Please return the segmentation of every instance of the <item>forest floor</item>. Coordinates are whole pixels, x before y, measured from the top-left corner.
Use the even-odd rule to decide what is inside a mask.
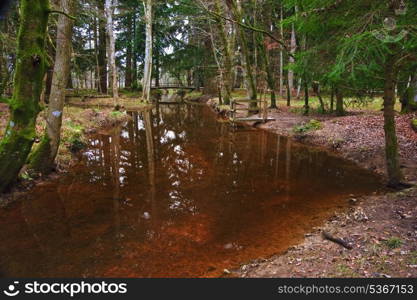
[[[415,186],[401,191],[392,191],[383,195],[374,195],[350,199],[350,209],[344,213],[335,215],[319,228],[313,228],[311,232],[306,234],[303,242],[289,249],[285,252],[268,258],[260,258],[242,265],[225,276],[230,277],[405,277],[417,277],[417,133],[411,128],[411,120],[416,119],[417,113],[403,115],[398,113],[396,118],[401,164],[406,181]],[[342,117],[319,114],[314,110],[309,116],[303,116],[301,107],[289,109],[280,101],[278,110],[270,110],[269,116],[277,119],[266,124],[249,124],[281,135],[290,136],[303,143],[320,146],[379,174],[385,176],[383,116],[379,109],[370,109],[352,110]],[[323,238],[323,232],[329,233],[333,236],[343,240],[353,247],[350,251],[340,245]],[[209,104],[216,105],[214,98]]]

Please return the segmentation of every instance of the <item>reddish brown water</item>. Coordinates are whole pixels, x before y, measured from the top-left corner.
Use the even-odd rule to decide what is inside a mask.
[[[68,277],[72,276],[103,277],[206,277],[219,275],[224,268],[230,268],[253,259],[277,253],[300,241],[305,233],[345,206],[349,194],[367,194],[379,189],[378,179],[369,173],[340,158],[320,150],[295,143],[290,140],[263,131],[244,129],[234,131],[228,124],[219,123],[205,106],[162,106],[159,112],[134,113],[132,122],[107,134],[99,134],[92,137],[80,163],[61,179],[36,187],[25,200],[0,210],[0,272],[5,276]]]

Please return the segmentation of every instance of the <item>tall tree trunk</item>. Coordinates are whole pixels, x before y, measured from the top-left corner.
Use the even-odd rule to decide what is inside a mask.
[[[332,86],[331,90],[330,105],[330,112],[333,113],[334,111],[334,106],[335,90],[333,86]]]
[[[268,87],[271,92],[271,103],[270,108],[277,108],[275,89],[275,80],[273,72],[271,65],[269,56],[268,52],[266,48],[264,39],[262,37],[259,47],[259,52],[262,58],[264,63],[267,80]]]
[[[396,133],[395,114],[395,91],[397,70],[394,65],[395,63],[395,59],[394,54],[391,54],[385,63],[385,73],[384,96],[384,121],[385,143],[386,162],[389,184],[389,185],[394,187],[399,186],[403,178],[401,173],[398,152],[398,145]]]
[[[289,85],[289,81],[287,79],[286,81],[286,86],[287,102],[287,106],[290,107],[291,105],[291,93]]]
[[[216,22],[222,46],[223,61],[224,61],[222,68],[223,70],[220,71],[223,83],[222,86],[222,95],[223,101],[225,105],[229,105],[231,100],[232,80],[232,70],[233,66],[232,61],[232,56],[231,41],[226,28],[226,24],[224,22],[221,18],[217,18]],[[216,6],[216,10],[219,15],[225,15],[225,10],[222,1],[216,0],[215,4]],[[213,40],[213,48],[215,44]]]
[[[153,59],[152,55],[153,49],[152,40],[153,42],[152,21],[153,17],[152,12],[152,7],[153,5],[152,0],[144,0],[143,4],[145,13],[145,24],[146,24],[145,28],[146,33],[145,52],[144,72],[143,83],[143,100],[146,102],[150,102],[150,96],[152,80],[152,65]]]
[[[344,99],[342,91],[338,88],[337,87],[335,91],[336,97],[336,115],[338,116],[342,116],[345,114],[344,109]]]
[[[133,39],[132,68],[132,89],[134,90],[138,89],[138,80],[137,55],[137,47],[138,49],[137,40],[137,35],[136,37],[137,28],[136,11],[133,15]]]
[[[304,85],[304,115],[308,115],[309,113],[309,108],[310,110],[309,103],[309,91],[308,82],[306,78],[304,76],[304,81],[303,79]]]
[[[99,16],[99,42],[98,55],[99,75],[100,81],[99,92],[103,93],[107,93],[107,64],[106,53],[107,49],[106,40],[106,23],[104,13],[104,0],[97,0],[97,4]]]
[[[293,55],[289,56],[289,63],[292,64],[295,62],[294,57],[293,57],[296,51],[297,44],[296,43],[296,37],[295,28],[293,24],[292,27],[291,34],[290,49],[290,53]],[[294,73],[291,69],[289,70],[288,71],[288,85],[290,90],[290,94],[291,96],[293,95],[294,87]]]
[[[249,51],[248,44],[244,29],[237,25],[237,29],[240,40],[240,44],[242,52],[242,65],[245,72],[246,82],[250,100],[257,100],[257,89],[255,79],[253,72],[251,58]],[[233,0],[233,4],[232,6],[234,15],[236,20],[240,21],[241,23],[243,19],[241,3],[241,0]],[[250,103],[250,108],[257,108],[257,103],[253,102],[255,103]]]
[[[108,55],[110,73],[112,77],[111,84],[112,91],[112,95],[114,100],[114,104],[117,105],[119,96],[118,91],[117,69],[116,65],[115,52],[115,36],[113,28],[113,0],[106,0],[105,7],[106,20],[106,24],[107,34],[109,42],[109,57]]]
[[[53,169],[54,163],[60,143],[60,135],[65,97],[65,93],[70,71],[71,51],[71,40],[73,24],[73,20],[61,14],[58,18],[57,33],[57,42],[55,62],[52,79],[52,84],[46,120],[46,132],[40,144],[30,156],[30,167],[36,171],[45,174],[49,173]],[[74,3],[72,0],[61,0],[60,10],[65,12],[69,15],[73,15]]]
[[[99,39],[98,26],[98,22],[96,17],[94,17],[94,25],[93,23],[94,30],[93,35],[94,33],[94,51],[96,67],[95,70],[95,84],[98,92],[101,93],[100,76],[99,54]],[[71,73],[70,76],[71,78]]]
[[[158,51],[155,51],[155,63],[154,70],[155,86],[158,87],[160,86],[160,56]]]
[[[402,112],[408,113],[407,112],[417,111],[417,73],[413,73],[410,77],[409,81],[408,79],[409,86],[402,89],[400,89],[402,93],[401,96]]]
[[[51,92],[53,82],[52,84],[52,82],[54,66],[53,65],[49,65],[47,68],[46,72],[44,89],[43,93],[44,93],[42,101],[45,103],[49,103],[49,99]],[[52,55],[53,57],[53,54]]]
[[[126,61],[125,82],[125,88],[130,89],[132,88],[132,57],[133,53],[132,44],[132,40],[133,36],[132,31],[132,14],[127,15],[127,35],[126,56]]]
[[[324,113],[325,113],[326,109],[325,110],[325,105],[323,99],[321,95],[320,87],[320,83],[316,81],[312,83],[313,87],[313,90],[317,97],[318,97],[320,105],[321,112]]]
[[[36,135],[35,126],[37,116],[40,110],[39,103],[42,87],[42,82],[45,72],[46,63],[45,42],[49,10],[49,0],[20,0],[20,26],[18,36],[18,44],[13,96],[10,105],[10,118],[3,138],[0,144],[0,192],[5,191],[16,179],[29,154]]]
[[[283,48],[284,47],[280,46],[280,94],[281,98],[284,98],[284,53]],[[284,17],[283,14],[283,4],[281,4],[280,11],[280,18],[281,22],[280,29],[280,36],[282,41],[284,41],[284,37],[283,22]]]
[[[217,91],[216,72],[211,69],[205,69],[203,75],[203,95],[216,95]],[[213,57],[216,59],[215,49],[213,49],[212,40],[212,34],[211,32],[210,37],[205,37],[203,42],[203,46],[208,54],[211,51],[213,51]],[[205,55],[203,59],[204,63],[204,65],[208,65],[211,63],[210,56],[211,55]],[[211,25],[210,27],[210,32],[211,30]],[[216,62],[218,64],[217,59]]]

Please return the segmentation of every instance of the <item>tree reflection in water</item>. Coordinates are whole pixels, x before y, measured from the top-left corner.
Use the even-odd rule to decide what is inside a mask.
[[[123,126],[91,137],[82,159],[68,174],[59,180],[35,188],[26,200],[1,211],[0,236],[3,242],[0,246],[0,269],[8,276],[35,276],[68,277],[72,276],[145,277],[153,276],[172,277],[216,276],[224,269],[255,258],[270,255],[284,250],[300,240],[306,232],[346,205],[344,198],[351,194],[365,194],[379,189],[379,180],[369,173],[342,159],[318,149],[301,145],[286,138],[249,128],[235,130],[223,122],[218,122],[206,106],[194,105],[161,105],[153,110],[131,113],[132,120]]]

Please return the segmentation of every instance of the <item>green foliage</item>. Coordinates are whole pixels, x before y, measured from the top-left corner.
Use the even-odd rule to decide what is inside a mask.
[[[394,55],[399,67],[403,68],[411,64],[416,65],[416,61],[410,57],[417,51],[417,29],[415,18],[417,11],[417,3],[413,1],[405,1],[406,9],[403,14],[395,14],[386,1],[375,1],[371,0],[357,1],[343,1],[334,5],[336,1],[326,0],[284,0],[284,4],[288,11],[298,9],[298,14],[291,13],[282,24],[289,30],[294,24],[301,44],[297,51],[295,64],[289,67],[299,75],[308,79],[319,81],[322,87],[337,87],[343,91],[344,96],[353,96],[357,98],[367,95],[372,95],[377,90],[382,90],[384,86],[384,65],[390,55]],[[394,25],[392,29],[388,28],[386,20],[394,20]]]
[[[143,86],[141,82],[135,81],[132,84],[132,90],[135,91],[139,92],[139,93],[143,91]]]
[[[305,133],[311,131],[318,130],[322,128],[322,124],[320,121],[313,119],[307,123],[303,123],[300,125],[294,127],[293,130],[296,133],[300,134]]]
[[[163,92],[161,89],[153,89],[151,92],[151,98],[156,100],[160,100],[162,98]]]
[[[86,144],[83,136],[84,128],[83,126],[70,120],[68,120],[64,122],[64,123],[62,135],[62,140],[68,148],[72,152],[74,153],[79,151],[84,148]]]
[[[393,249],[401,247],[403,245],[403,241],[400,238],[396,237],[392,237],[385,241],[385,244],[388,248]]]
[[[72,153],[76,153],[80,151],[86,147],[86,143],[79,138],[73,137],[69,142],[68,148]]]
[[[35,180],[34,179],[29,172],[25,171],[26,172],[22,172],[20,175],[20,178],[24,180],[31,181]]]
[[[181,89],[176,92],[176,93],[179,97],[183,98],[187,93],[187,91],[183,89]]]
[[[413,119],[411,122],[411,125],[414,130],[417,131],[417,119]]]
[[[114,118],[119,118],[124,115],[124,113],[120,111],[112,111],[110,114],[111,117]]]

